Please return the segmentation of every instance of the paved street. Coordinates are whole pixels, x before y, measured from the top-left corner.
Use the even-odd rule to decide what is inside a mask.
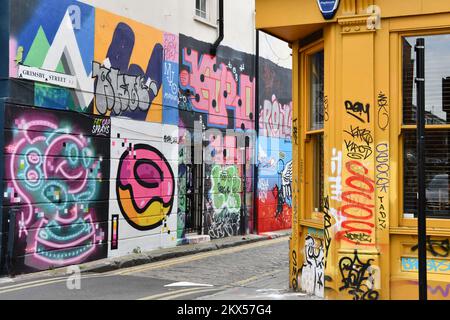
[[[179,299],[222,300],[232,300],[309,299],[306,295],[289,292],[288,287],[288,237],[282,238],[182,257],[101,274],[82,274],[80,290],[69,290],[67,286],[67,277],[61,276],[57,277],[33,278],[0,279],[0,299],[113,299],[174,300]]]

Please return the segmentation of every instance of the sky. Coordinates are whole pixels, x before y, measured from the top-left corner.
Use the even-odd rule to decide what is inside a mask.
[[[450,34],[445,35],[441,35],[425,36],[425,66],[426,72],[425,76],[426,106],[426,110],[431,112],[435,115],[445,120],[446,118],[446,114],[443,110],[442,105],[442,79],[446,77],[450,77]],[[414,49],[417,37],[407,37],[406,39],[412,46]],[[413,104],[417,106],[416,95],[416,88],[414,85],[413,100]],[[413,59],[415,59],[415,52],[412,50]]]

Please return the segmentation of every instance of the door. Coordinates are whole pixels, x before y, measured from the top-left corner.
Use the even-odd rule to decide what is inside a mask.
[[[202,219],[203,197],[203,179],[204,173],[203,164],[198,164],[192,163],[187,166],[187,192],[186,199],[187,197],[186,210],[186,234],[202,234]],[[192,147],[191,152],[191,159],[194,159],[194,147]]]

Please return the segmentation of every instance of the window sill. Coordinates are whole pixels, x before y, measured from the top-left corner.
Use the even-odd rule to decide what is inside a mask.
[[[417,227],[397,227],[395,228],[390,228],[390,234],[401,235],[413,235],[417,236],[418,232],[418,231]],[[428,236],[444,236],[448,237],[449,233],[449,229],[435,228],[427,228],[426,232]]]
[[[194,15],[193,19],[198,22],[206,25],[212,28],[216,29],[218,28],[217,25],[212,23],[208,20],[198,16]]]
[[[324,225],[323,221],[314,220],[312,219],[309,219],[305,220],[300,220],[300,225],[304,227],[308,227],[317,229],[322,230],[324,230]]]

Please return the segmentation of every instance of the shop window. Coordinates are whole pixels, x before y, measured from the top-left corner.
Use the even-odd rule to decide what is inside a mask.
[[[420,37],[425,39],[425,74],[426,86],[425,90],[426,126],[426,158],[425,162],[426,182],[427,215],[429,218],[450,219],[450,206],[449,202],[450,190],[450,63],[450,35],[431,35]],[[404,37],[403,41],[403,123],[402,130],[403,152],[403,210],[405,218],[417,217],[417,194],[418,190],[417,179],[417,133],[416,129],[417,111],[417,94],[415,82],[416,72],[416,60],[414,47],[417,37]]]
[[[314,201],[313,206],[314,212],[321,212],[323,211],[324,187],[324,147],[323,134],[317,134],[313,136],[314,156],[313,160],[314,166],[314,179],[313,177],[314,185],[313,184],[314,191]]]
[[[320,130],[324,128],[324,61],[324,52],[320,51],[310,56],[309,67],[310,89],[310,130]]]
[[[307,173],[309,188],[307,198],[309,202],[307,206],[307,210],[312,213],[323,212],[324,184],[324,90],[324,50],[307,55],[307,74],[308,94],[309,98],[307,102],[307,110],[309,122],[306,127],[310,129],[306,133],[306,151]]]

